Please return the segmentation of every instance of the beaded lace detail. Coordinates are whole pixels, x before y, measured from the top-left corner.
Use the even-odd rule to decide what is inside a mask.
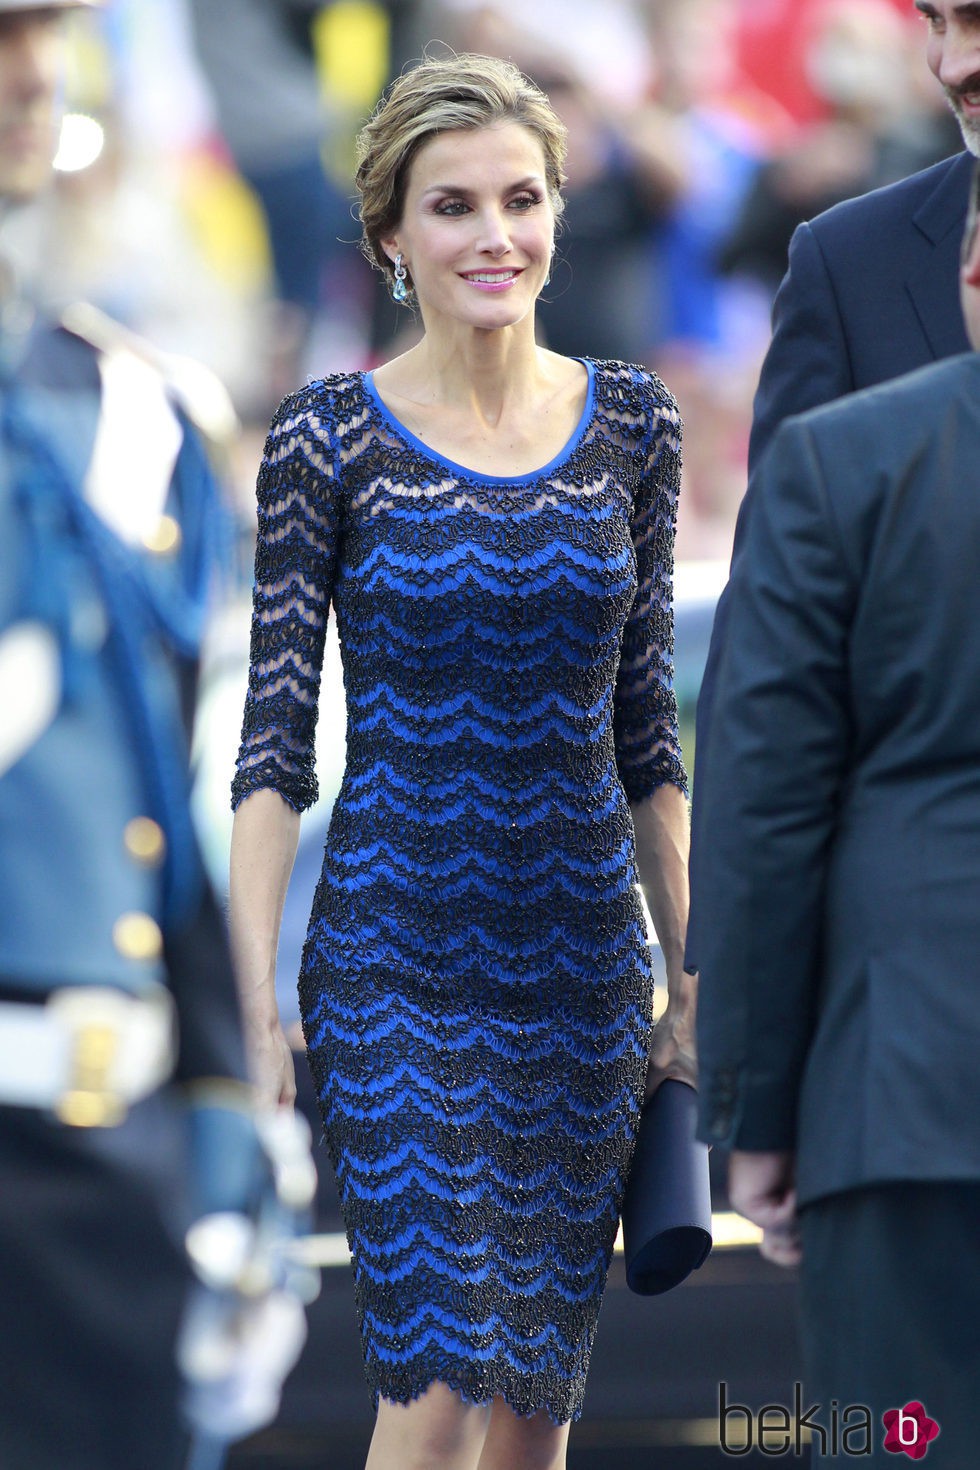
[[[473,474],[427,450],[397,425],[359,374],[322,379],[284,401],[272,425],[259,478],[259,530],[249,686],[233,801],[270,786],[299,811],[315,800],[314,727],[328,605],[337,613],[348,710],[347,766],[332,818],[299,979],[305,1031],[351,1246],[366,1368],[374,1394],[405,1403],[438,1379],[479,1403],[501,1394],[522,1415],[545,1408],[557,1422],[577,1417],[642,1096],[652,995],[629,809],[666,781],[685,787],[672,688],[671,567],[681,425],[672,397],[652,372],[619,363],[589,361],[590,401],[574,439],[548,467],[517,481]]]

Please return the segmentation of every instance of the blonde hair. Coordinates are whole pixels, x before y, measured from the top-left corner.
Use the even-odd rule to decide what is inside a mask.
[[[381,242],[395,231],[402,217],[410,166],[421,147],[434,136],[448,131],[477,129],[500,123],[519,123],[539,139],[543,150],[547,185],[557,219],[565,205],[559,190],[565,182],[566,130],[544,92],[510,62],[495,57],[467,53],[442,57],[427,57],[394,81],[357,137],[358,163],[355,180],[360,197],[361,247],[368,260],[390,280],[394,270]]]

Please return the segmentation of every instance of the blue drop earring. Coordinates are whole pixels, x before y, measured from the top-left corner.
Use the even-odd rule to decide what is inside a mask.
[[[403,254],[399,252],[396,256],[394,264],[394,274],[395,280],[392,289],[392,295],[394,300],[399,303],[407,302],[409,295],[409,290],[406,284],[407,278],[407,271],[405,267]]]

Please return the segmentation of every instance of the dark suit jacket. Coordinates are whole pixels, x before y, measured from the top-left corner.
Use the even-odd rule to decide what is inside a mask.
[[[749,454],[750,477],[783,419],[969,349],[959,303],[958,266],[973,160],[965,151],[907,179],[839,205],[796,230],[790,247],[789,269],[774,304],[772,341],[760,375]],[[698,789],[711,716],[718,654],[726,635],[727,595],[722,594],[703,680],[697,715],[698,772],[694,783],[692,867],[699,861],[702,833]],[[696,970],[702,916],[693,905],[687,941],[687,969]],[[751,478],[736,528],[733,561],[738,558],[753,497]]]
[[[790,421],[779,431],[754,483],[754,504],[730,583],[727,638],[720,651],[707,763],[699,773],[703,844],[696,882],[700,910],[702,1137],[751,1151],[797,1147],[800,1201],[881,1180],[980,1179],[980,979],[980,384],[980,354],[970,353]]]
[[[964,151],[909,178],[837,206],[796,230],[789,250],[789,269],[773,306],[773,339],[763,366],[755,402],[749,461],[750,474],[783,419],[969,349],[959,303],[958,270],[973,158]]]

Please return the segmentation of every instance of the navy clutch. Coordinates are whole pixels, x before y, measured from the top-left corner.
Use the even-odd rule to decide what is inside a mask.
[[[712,1247],[708,1147],[695,1139],[697,1100],[694,1090],[684,1082],[669,1080],[661,1084],[642,1110],[633,1162],[623,1204],[622,1216],[627,1286],[640,1295],[660,1294],[679,1284],[705,1261]]]

